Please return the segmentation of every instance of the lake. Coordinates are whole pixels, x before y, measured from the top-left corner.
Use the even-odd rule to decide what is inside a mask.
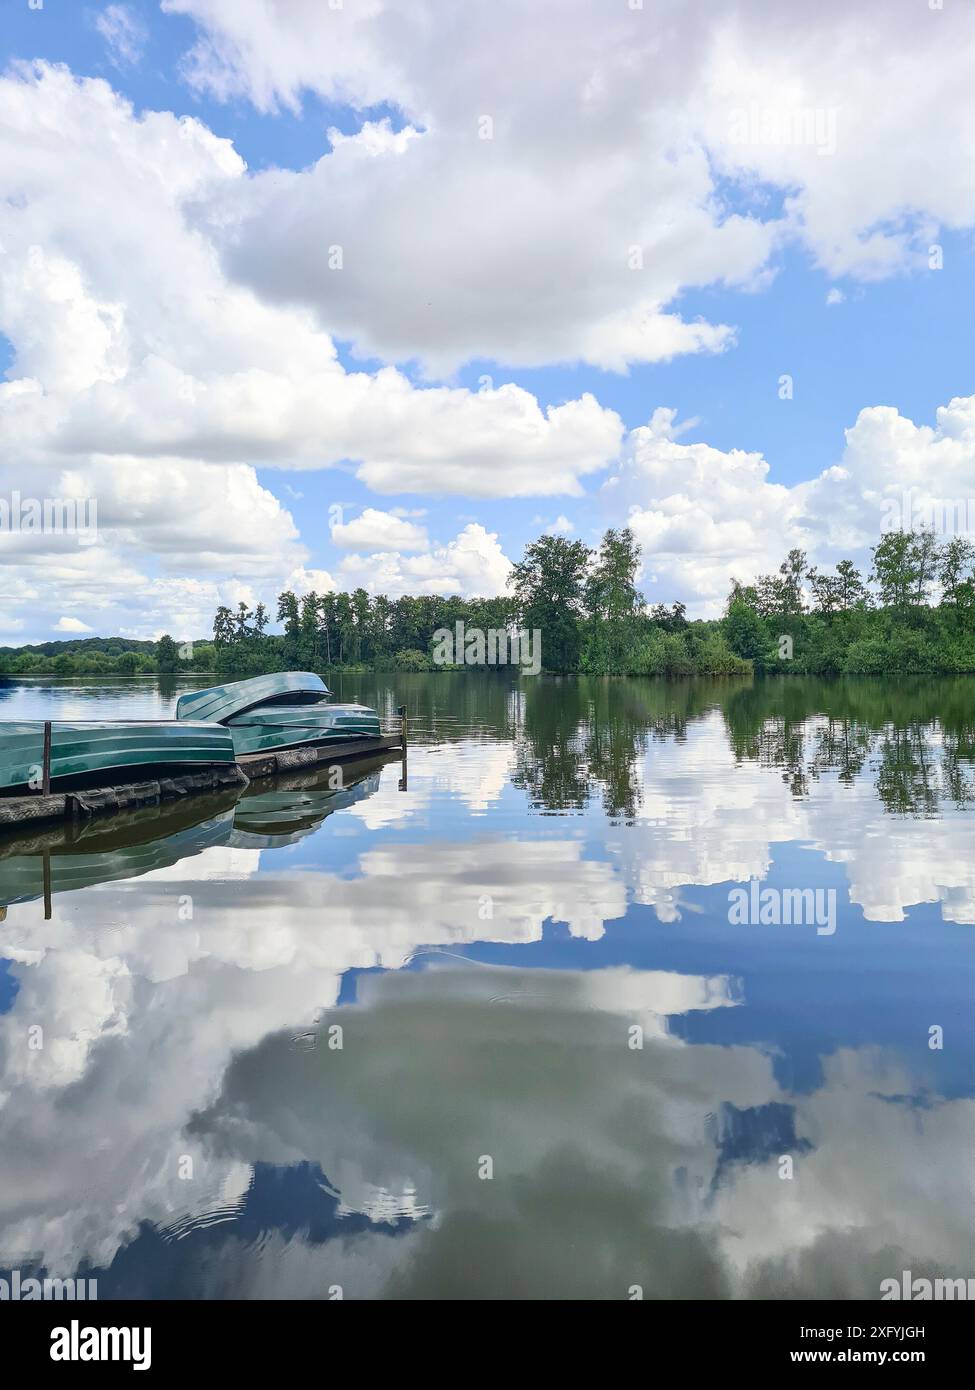
[[[975,1147],[975,682],[968,680],[689,682],[460,675],[344,677],[335,696],[376,706],[389,726],[401,701],[411,709],[410,757],[349,770],[339,791],[320,773],[90,824],[73,842],[60,827],[0,849],[0,1272],[97,1279],[99,1298],[878,1298],[884,1278],[974,1276],[972,1157]],[[3,682],[0,718],[169,717],[179,692],[208,682],[182,680]]]

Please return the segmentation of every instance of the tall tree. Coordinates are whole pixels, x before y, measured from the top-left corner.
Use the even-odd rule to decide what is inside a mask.
[[[302,665],[310,669],[316,669],[321,663],[321,654],[319,644],[319,596],[314,590],[303,595],[300,604],[299,631],[299,648]]]
[[[611,674],[624,672],[636,638],[635,624],[646,602],[636,587],[635,581],[640,561],[640,549],[630,528],[606,530],[585,581],[584,604],[589,616],[582,659],[583,669],[594,674]]]
[[[829,618],[842,607],[842,583],[838,576],[822,573],[814,565],[808,571],[806,576],[812,593],[814,610]]]
[[[236,612],[233,617],[233,624],[235,640],[242,641],[248,637],[251,631],[249,624],[254,615],[252,611],[244,601],[240,601]]]
[[[337,597],[333,591],[322,595],[319,601],[319,631],[324,643],[326,665],[330,667],[333,661],[333,636],[336,630],[337,614]]]
[[[798,548],[792,548],[788,553],[787,557],[780,566],[781,586],[780,590],[782,607],[780,612],[785,616],[800,614],[804,611],[803,590],[803,579],[806,573],[807,561],[806,553]]]
[[[353,659],[357,664],[369,657],[371,613],[370,599],[366,589],[359,587],[353,591],[350,601],[352,613],[354,650]]]
[[[610,529],[604,533],[595,562],[587,577],[585,585],[585,605],[591,617],[611,622],[631,618],[641,611],[645,602],[635,583],[642,554],[630,528]]]
[[[591,555],[590,549],[581,541],[571,541],[561,536],[545,535],[527,546],[523,560],[513,567],[510,584],[518,605],[519,617],[523,626],[541,631],[542,661],[547,670],[570,671],[577,668],[581,643],[580,622],[582,616],[584,584]]]
[[[339,662],[344,664],[350,660],[354,641],[354,626],[352,606],[349,593],[341,592],[336,595],[336,606],[337,658]]]
[[[846,611],[869,602],[869,594],[860,573],[850,560],[844,559],[837,564],[836,568],[841,610]]]
[[[222,605],[216,611],[213,626],[213,634],[215,645],[220,646],[227,645],[233,641],[235,636],[234,616],[229,607]]]
[[[936,540],[933,530],[928,528],[923,528],[914,534],[913,553],[913,561],[916,571],[916,577],[913,603],[918,606],[927,602],[930,588],[937,579],[941,557],[941,549]]]
[[[726,615],[730,610],[733,603],[740,602],[758,612],[759,606],[759,597],[756,585],[743,585],[737,578],[732,577],[730,582],[731,586],[726,603]]]
[[[157,669],[161,672],[170,673],[176,670],[178,658],[178,647],[173,638],[168,634],[164,634],[159,639],[156,645],[156,655]]]
[[[284,645],[283,652],[286,664],[290,666],[296,664],[300,659],[300,620],[298,600],[294,592],[289,590],[281,593],[278,598],[276,621],[284,623]]]
[[[965,536],[955,535],[945,545],[942,550],[938,577],[942,590],[942,602],[956,607],[964,596],[966,585],[970,590],[973,564],[975,560],[975,547]]]
[[[940,549],[931,530],[923,528],[919,531],[890,530],[886,533],[872,550],[873,566],[871,581],[877,584],[882,605],[902,611],[925,603],[928,591],[938,572]]]

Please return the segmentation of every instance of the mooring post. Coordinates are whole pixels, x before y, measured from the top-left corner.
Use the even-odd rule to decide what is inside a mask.
[[[50,850],[46,847],[42,852],[43,895],[44,907],[44,920],[52,920],[52,890],[51,869]]]
[[[51,755],[52,723],[48,719],[44,724],[42,774],[42,794],[46,796],[50,795],[51,789]]]
[[[398,791],[406,791],[408,786],[408,765],[407,756],[408,734],[408,720],[407,707],[405,704],[398,707],[401,725],[402,776],[398,784]]]

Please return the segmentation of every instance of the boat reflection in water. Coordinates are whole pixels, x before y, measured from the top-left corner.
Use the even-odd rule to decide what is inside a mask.
[[[102,883],[132,879],[168,866],[213,846],[226,844],[233,825],[233,796],[216,799],[210,797],[194,798],[192,805],[153,807],[84,822],[77,830],[61,825],[26,836],[7,837],[0,845],[0,904],[7,906],[30,902],[49,894],[75,891]]]
[[[271,788],[263,784],[250,787],[235,807],[232,830],[228,843],[242,848],[277,848],[296,843],[310,835],[335,811],[347,808],[374,794],[379,788],[381,770],[385,760],[372,759],[356,763],[353,770],[347,771],[341,787],[331,786],[333,769],[315,775],[303,774],[276,777]]]
[[[237,790],[157,806],[8,837],[0,841],[0,907],[7,907],[107,883],[139,878],[219,846],[253,849],[276,848],[295,843],[314,832],[330,815],[373,794],[378,789],[382,760],[373,759],[345,768],[341,787],[331,786],[336,769],[326,768],[253,784],[241,795]]]

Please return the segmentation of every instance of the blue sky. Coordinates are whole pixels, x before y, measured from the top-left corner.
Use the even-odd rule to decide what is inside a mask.
[[[805,28],[805,55],[769,22],[766,0],[737,5],[742,33],[722,33],[699,4],[683,7],[674,38],[654,16],[601,18],[592,0],[576,0],[561,12],[563,30],[591,55],[553,38],[556,12],[546,0],[531,17],[503,3],[500,34],[470,15],[453,23],[446,70],[424,20],[446,14],[440,4],[321,7],[269,5],[272,30],[248,29],[254,10],[215,0],[99,4],[5,0],[1,33],[8,97],[0,129],[10,190],[0,238],[11,251],[0,329],[7,381],[39,383],[30,418],[13,420],[7,455],[37,463],[3,482],[8,495],[47,471],[44,495],[94,480],[102,518],[97,571],[115,572],[137,597],[127,612],[71,550],[59,590],[38,591],[38,556],[0,536],[9,641],[124,629],[136,636],[201,624],[217,599],[272,597],[284,583],[495,592],[526,542],[552,524],[591,543],[605,526],[631,521],[644,547],[647,594],[718,612],[729,574],[756,574],[797,542],[828,564],[848,553],[865,560],[884,496],[939,485],[938,496],[975,496],[967,407],[932,433],[939,408],[969,395],[972,192],[928,100],[963,62],[969,41],[950,16],[919,15],[896,0],[876,59],[917,65],[898,114],[875,112],[883,78],[864,68],[883,8],[871,2],[853,17],[832,4]],[[159,389],[156,367],[210,390],[236,390],[240,372],[275,373],[291,317],[309,360],[331,343],[341,427],[309,425],[263,427],[261,389],[271,416],[295,383],[294,365],[248,387],[248,410],[188,425],[178,441],[144,443],[174,411]],[[112,167],[125,140],[191,243],[213,254],[198,298],[229,324],[219,296],[255,296],[269,323],[206,350],[183,303],[164,322],[179,294],[179,246],[153,285],[140,256],[140,191]],[[724,137],[729,112],[753,104],[785,123],[800,109],[839,111],[836,154],[784,138],[741,152]],[[45,360],[45,344],[71,339],[61,289],[44,289],[50,310],[31,318],[38,247],[52,284],[72,267],[72,323],[112,321],[117,342],[79,336],[71,370]],[[179,542],[177,521],[158,525],[161,457],[178,496],[181,477],[213,480],[212,513]],[[686,85],[623,89],[642,50],[675,41],[688,51]],[[202,173],[186,195],[172,133],[183,116],[198,122]],[[626,282],[607,266],[618,225],[620,261],[633,241],[646,248],[647,272]],[[752,25],[748,62],[736,64],[737,91],[713,104],[713,70],[731,62]],[[341,226],[347,269],[338,298],[320,262]],[[490,146],[460,143],[476,113],[491,106],[498,127]],[[103,128],[82,78],[102,79],[119,103]],[[25,172],[29,144],[61,122],[63,144]],[[586,421],[551,430],[545,412],[590,398]],[[92,245],[90,222],[109,218],[116,260]],[[145,114],[175,117],[164,142],[146,140]],[[64,64],[63,91],[18,63]],[[251,536],[234,509],[253,517],[252,477],[266,518]],[[530,426],[492,392],[513,382]],[[230,172],[208,133],[230,143],[245,164]],[[336,506],[347,526],[367,509],[380,520],[332,534]],[[649,438],[638,432],[661,407],[677,413]],[[745,477],[728,460],[737,449],[762,457]],[[241,543],[208,542],[223,515]],[[429,422],[438,390],[458,419]],[[382,384],[395,367],[406,416]],[[88,158],[105,187],[72,177]],[[529,56],[545,44],[551,70],[540,76]],[[422,536],[400,549],[402,514]],[[825,42],[845,25],[845,57]],[[677,315],[680,347],[660,347]],[[510,440],[524,441],[524,463],[511,463]],[[133,497],[134,474],[146,475],[147,496]],[[332,153],[329,128],[352,138]],[[508,65],[499,81],[491,43]]]

